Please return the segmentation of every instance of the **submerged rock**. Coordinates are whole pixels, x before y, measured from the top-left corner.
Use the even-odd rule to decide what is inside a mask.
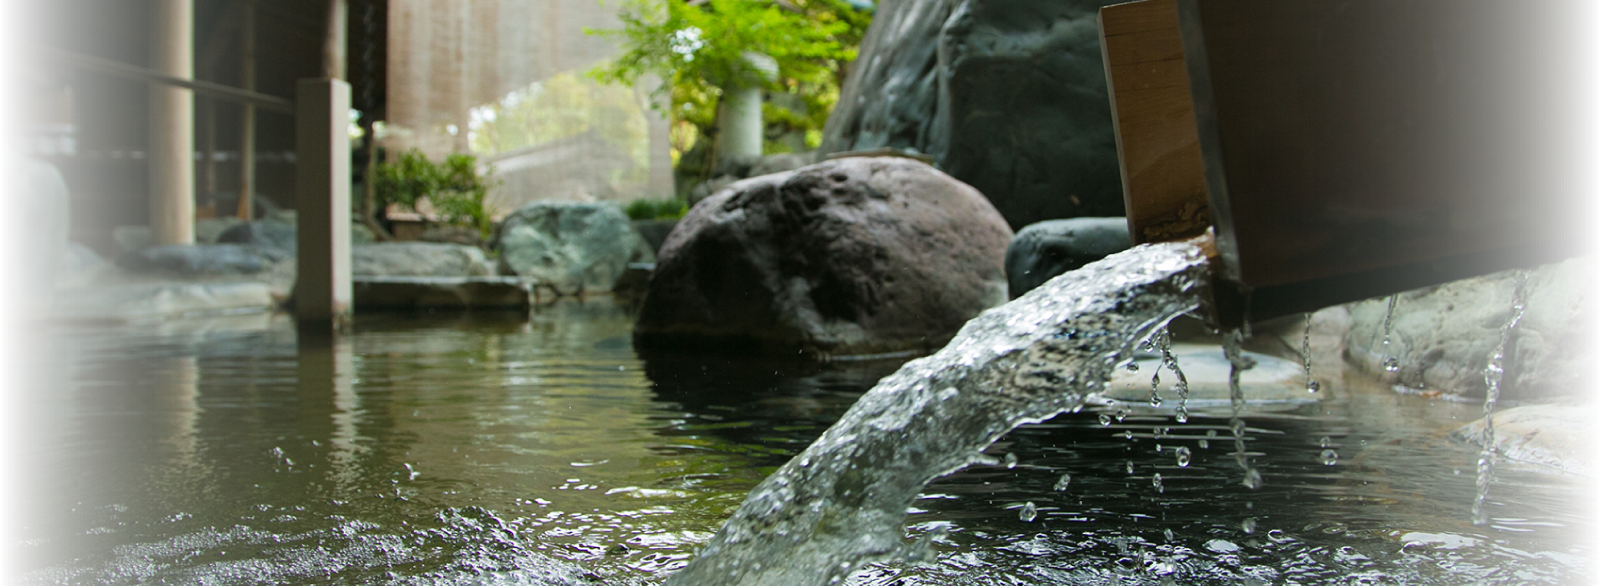
[[[655,255],[618,205],[609,202],[599,203],[538,201],[523,206],[504,220],[491,245],[500,252],[502,267],[508,272],[535,279],[541,286],[552,286],[563,294],[610,291],[629,263],[646,263],[655,261]]]
[[[1351,327],[1345,338],[1345,360],[1368,372],[1413,389],[1482,397],[1487,389],[1484,373],[1490,354],[1499,342],[1500,330],[1512,313],[1513,277],[1509,271],[1399,294],[1393,318],[1388,357],[1383,347],[1383,324],[1388,306],[1386,297],[1351,305]],[[1511,399],[1579,393],[1586,389],[1584,377],[1592,363],[1594,337],[1587,328],[1596,310],[1592,300],[1600,265],[1596,258],[1579,258],[1539,267],[1530,271],[1526,311],[1507,354],[1502,396]],[[1396,359],[1399,370],[1390,374],[1382,366],[1387,357]]]
[[[352,246],[352,274],[356,276],[391,277],[471,277],[490,276],[494,274],[494,268],[481,248],[457,244],[414,242],[387,242]]]
[[[823,153],[905,147],[934,156],[940,168],[984,193],[1014,228],[1053,218],[1118,215],[1124,210],[1111,114],[1098,36],[1098,8],[1121,0],[898,0],[880,5],[824,134]]]
[[[41,318],[50,305],[50,296],[56,282],[56,270],[61,262],[61,251],[67,244],[67,225],[70,221],[67,185],[54,165],[32,159],[6,145],[0,157],[0,166],[3,170],[3,185],[0,189],[0,255],[0,316],[6,321]]]
[[[1105,217],[1101,218],[1076,218],[1041,222],[1027,226],[1018,233],[1006,251],[1006,270],[1010,296],[1014,299],[1054,277],[1131,247],[1126,217]]]
[[[694,207],[664,243],[634,334],[643,348],[716,347],[746,352],[858,354],[939,348],[971,317],[1005,301],[1003,254],[1012,234],[1002,218],[976,190],[927,165],[905,158],[855,158],[828,161],[794,171],[749,179],[733,185]]]
[[[1566,472],[1586,476],[1593,476],[1597,473],[1596,459],[1588,448],[1590,432],[1588,428],[1599,414],[1593,406],[1561,405],[1528,405],[1503,410],[1494,414],[1495,448],[1503,457],[1520,462],[1544,465]],[[1481,445],[1485,442],[1485,421],[1481,419],[1457,429],[1456,434],[1464,440]]]

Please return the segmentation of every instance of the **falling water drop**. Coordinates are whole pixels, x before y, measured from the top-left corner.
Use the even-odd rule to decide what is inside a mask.
[[[1003,461],[1006,468],[1015,469],[1019,462],[1019,457],[1014,453],[1007,453]]]
[[[1255,534],[1257,523],[1256,517],[1250,517],[1243,520],[1240,527],[1245,534]]]
[[[1099,422],[1101,426],[1110,426],[1112,422],[1112,418],[1109,414],[1101,413],[1098,418]]]
[[[1070,473],[1063,473],[1054,486],[1055,491],[1066,491],[1071,482],[1071,477]]]
[[[1331,437],[1327,436],[1323,436],[1319,441],[1319,446],[1323,448],[1328,448],[1332,447],[1333,443]]]
[[[1019,519],[1024,522],[1031,522],[1035,520],[1037,516],[1037,507],[1033,502],[1029,501],[1023,505],[1019,513]]]
[[[1115,412],[1115,418],[1118,423],[1123,422],[1127,416],[1127,410],[1120,408]]]
[[[1320,388],[1320,384],[1312,378],[1312,365],[1310,349],[1310,337],[1312,326],[1312,313],[1306,313],[1304,320],[1304,328],[1301,351],[1306,382],[1306,390],[1310,393],[1316,393]]]
[[[1186,447],[1178,447],[1176,450],[1176,462],[1179,467],[1188,467],[1191,461],[1191,451]]]
[[[1131,361],[1126,365],[1126,370],[1130,372],[1138,372],[1140,369],[1136,361]]]
[[[1152,482],[1153,486],[1158,493],[1164,493],[1164,489],[1162,477],[1159,473],[1155,473],[1152,478]]]
[[[1525,269],[1514,272],[1514,287],[1512,303],[1512,314],[1501,329],[1499,343],[1491,353],[1486,365],[1484,376],[1487,386],[1484,408],[1484,419],[1483,448],[1478,461],[1475,498],[1472,507],[1472,523],[1481,526],[1488,524],[1489,518],[1486,506],[1497,451],[1493,415],[1500,394],[1504,373],[1504,361],[1507,347],[1526,310],[1528,273]]]
[[[1198,446],[1202,449],[1209,449],[1209,439],[1213,439],[1217,437],[1217,431],[1213,429],[1214,430],[1208,430],[1206,434],[1206,439],[1202,439],[1198,441]]]
[[[1241,437],[1244,435],[1247,429],[1245,422],[1242,419],[1236,418],[1231,420],[1229,424],[1231,432],[1236,438]]]
[[[1322,463],[1328,466],[1332,466],[1336,464],[1338,460],[1338,455],[1336,451],[1332,449],[1324,449],[1320,454],[1322,461]]]
[[[1134,465],[1131,460],[1125,461],[1125,469],[1128,475],[1132,475],[1134,472]]]
[[[1252,467],[1247,470],[1243,482],[1244,486],[1253,490],[1260,488],[1262,484],[1262,478],[1259,472],[1256,468]]]
[[[1188,416],[1187,403],[1189,391],[1189,386],[1185,375],[1180,367],[1176,358],[1171,351],[1171,337],[1169,329],[1163,328],[1156,337],[1157,345],[1162,354],[1161,365],[1171,371],[1176,378],[1173,388],[1179,395],[1179,404],[1177,408],[1177,419],[1179,423],[1187,423]],[[1157,382],[1152,380],[1152,393]]]
[[[1124,431],[1123,435],[1125,439],[1130,440],[1134,439],[1134,434],[1133,430],[1129,429]]]
[[[1173,541],[1176,537],[1170,528],[1168,528],[1163,530],[1163,535],[1166,541]]]
[[[1382,343],[1383,367],[1388,372],[1397,372],[1399,368],[1399,362],[1391,352],[1392,326],[1398,295],[1391,295],[1388,300],[1387,308],[1383,324],[1383,339]]]

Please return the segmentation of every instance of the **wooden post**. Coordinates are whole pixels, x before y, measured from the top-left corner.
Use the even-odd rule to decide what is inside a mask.
[[[256,135],[256,110],[254,104],[246,103],[243,107],[241,118],[240,155],[240,178],[236,211],[236,216],[240,219],[248,221],[253,219],[253,198],[255,189],[256,161],[255,139]],[[256,25],[254,0],[244,0],[241,22],[241,69],[244,90],[254,91],[256,82],[255,33]]]
[[[350,230],[350,198],[351,168],[349,133],[350,85],[344,81],[329,79],[303,79],[297,85],[296,140],[297,193],[297,280],[294,293],[296,315],[302,333],[331,334],[340,331],[348,322],[352,300]]]
[[[194,242],[194,96],[188,89],[152,84],[149,89],[148,144],[150,224],[154,244],[189,244]],[[154,0],[151,13],[151,67],[160,73],[182,79],[193,79],[193,0]]]
[[[324,49],[323,70],[325,78],[343,80],[347,79],[346,70],[347,22],[347,0],[328,0]]]

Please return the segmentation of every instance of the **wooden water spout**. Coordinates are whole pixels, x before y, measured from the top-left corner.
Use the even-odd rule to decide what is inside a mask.
[[[1427,0],[1399,3],[1378,0],[1147,0],[1102,8],[1101,35],[1117,132],[1128,219],[1135,243],[1186,239],[1214,225],[1219,253],[1215,302],[1222,325],[1234,325],[1582,254],[1586,214],[1581,139],[1587,114],[1574,103],[1583,92],[1581,4],[1567,1]]]

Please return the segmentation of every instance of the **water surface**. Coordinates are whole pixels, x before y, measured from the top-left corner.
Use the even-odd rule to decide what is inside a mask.
[[[531,314],[363,316],[345,342],[299,345],[287,319],[255,316],[141,326],[60,330],[44,341],[61,360],[38,386],[37,470],[26,473],[24,509],[33,514],[16,547],[29,583],[441,583],[655,584],[686,562],[766,475],[808,445],[896,363],[860,363],[828,367],[695,356],[638,357],[631,348],[629,313],[609,298],[542,307]],[[1353,373],[1324,384],[1326,400],[1247,413],[1249,445],[1266,484],[1254,492],[1241,486],[1222,411],[1199,410],[1186,426],[1149,411],[1103,427],[1092,409],[1017,430],[990,448],[991,455],[1016,454],[1018,465],[974,468],[934,482],[913,505],[908,539],[937,531],[935,564],[875,566],[849,581],[858,584],[1248,583],[1572,584],[1588,573],[1582,483],[1546,472],[1503,466],[1491,494],[1491,526],[1470,524],[1476,449],[1449,438],[1449,429],[1476,417],[1478,407],[1396,395]],[[1192,451],[1189,467],[1176,465],[1176,447]],[[1029,523],[1018,512],[1030,501],[1038,513]],[[1063,472],[1072,474],[1065,491],[1054,490]],[[1222,436],[1199,447],[1208,430]]]

